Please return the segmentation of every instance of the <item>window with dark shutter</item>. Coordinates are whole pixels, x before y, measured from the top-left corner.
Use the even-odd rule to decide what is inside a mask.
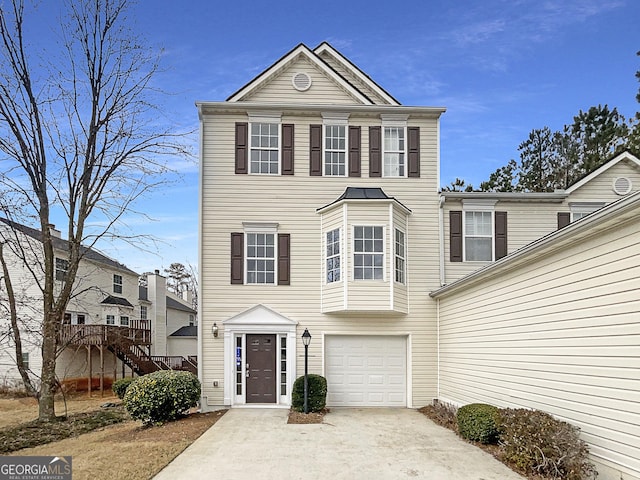
[[[381,126],[371,126],[369,129],[369,177],[382,177],[382,162],[381,139]]]
[[[294,175],[294,124],[282,124],[282,175]]]
[[[349,147],[349,171],[348,175],[351,177],[361,177],[361,127],[357,126],[349,126],[349,133],[348,143]]]
[[[420,131],[419,127],[407,127],[408,143],[408,177],[416,178],[420,177]]]
[[[322,125],[310,125],[310,176],[322,176]]]
[[[290,234],[278,234],[278,285],[290,285]]]
[[[235,174],[248,174],[248,151],[249,147],[248,142],[248,123],[235,123]]]
[[[244,233],[231,233],[231,284],[244,284]]]
[[[495,259],[497,260],[506,256],[508,252],[507,241],[507,212],[501,212],[495,211]]]
[[[449,217],[450,223],[450,262],[462,262],[462,211],[450,211]]]
[[[557,217],[557,225],[558,229],[560,229],[565,227],[569,225],[571,220],[571,214],[568,212],[558,212]]]

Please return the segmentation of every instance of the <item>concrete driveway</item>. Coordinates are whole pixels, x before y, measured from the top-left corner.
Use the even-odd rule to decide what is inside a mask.
[[[253,409],[237,408],[229,411],[212,427],[154,478],[158,480],[241,479],[261,480],[272,479],[290,480],[294,479],[359,480],[422,478],[437,480],[524,480],[518,475],[483,451],[463,441],[450,431],[436,425],[417,411],[408,409],[334,409],[324,417],[324,424],[306,425],[287,425],[288,409]]]

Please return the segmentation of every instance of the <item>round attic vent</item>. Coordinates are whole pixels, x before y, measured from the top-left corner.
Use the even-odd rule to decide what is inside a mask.
[[[613,185],[613,189],[616,194],[621,195],[626,195],[631,192],[632,187],[632,183],[630,179],[626,177],[618,177],[614,179]]]
[[[292,79],[292,83],[295,89],[299,91],[305,91],[309,89],[312,83],[311,77],[306,73],[302,72],[298,72],[293,75]]]

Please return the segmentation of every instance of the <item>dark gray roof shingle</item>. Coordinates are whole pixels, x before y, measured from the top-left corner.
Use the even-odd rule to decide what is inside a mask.
[[[81,249],[81,255],[86,259],[103,264],[112,268],[135,275],[139,275],[122,264],[110,258],[94,249],[82,246]],[[40,242],[42,238],[41,231],[4,218],[0,218],[1,221],[10,227]],[[65,252],[69,252],[69,241],[53,236],[52,241],[54,249]]]

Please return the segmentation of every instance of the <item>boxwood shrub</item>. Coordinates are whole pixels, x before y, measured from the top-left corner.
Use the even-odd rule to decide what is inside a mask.
[[[196,406],[200,398],[201,388],[198,378],[190,372],[165,370],[152,373],[138,378],[131,383],[126,391],[123,400],[124,406],[133,418],[142,421],[145,425],[158,424],[177,419],[185,415],[189,408]]]
[[[309,412],[320,412],[326,407],[327,383],[325,377],[315,374],[308,374],[308,408]],[[297,411],[304,412],[304,376],[300,376],[294,381],[292,396],[292,408]]]
[[[135,380],[133,377],[122,378],[122,379],[118,380],[112,384],[112,391],[119,397],[117,398],[123,399],[127,389],[131,383]]]
[[[476,403],[466,405],[459,408],[456,415],[459,434],[465,439],[486,444],[496,443],[498,439],[498,408],[491,405]]]
[[[542,411],[523,409],[502,409],[499,414],[500,444],[502,448],[504,460],[525,474],[541,475],[545,478],[550,478],[566,480],[581,480],[594,479],[597,473],[594,465],[588,461],[588,445],[579,438],[579,428],[568,423],[557,420],[550,415]]]

